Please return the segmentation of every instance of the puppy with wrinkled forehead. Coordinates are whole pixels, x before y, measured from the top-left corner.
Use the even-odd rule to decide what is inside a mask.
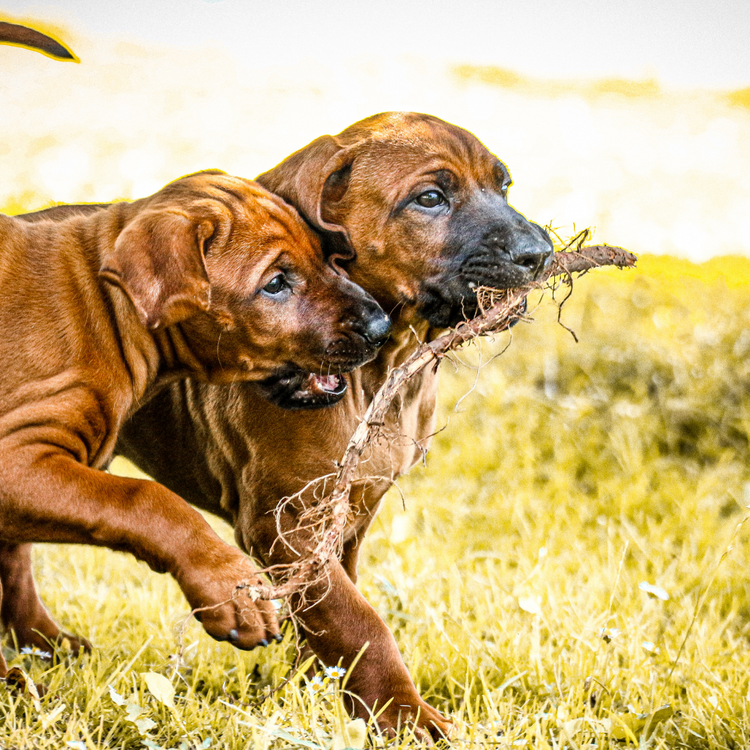
[[[343,453],[366,409],[391,370],[403,364],[419,340],[428,341],[478,310],[476,287],[512,288],[533,282],[549,261],[553,247],[547,232],[514,209],[507,196],[511,180],[507,166],[470,132],[430,115],[410,112],[387,112],[364,119],[334,136],[322,135],[256,179],[296,207],[322,238],[324,250],[379,302],[394,320],[390,339],[375,359],[346,377],[350,388],[336,407],[318,411],[287,411],[277,408],[305,406],[281,389],[269,396],[265,389],[238,383],[229,390],[189,381],[165,388],[130,420],[121,432],[117,450],[201,508],[218,514],[234,525],[237,541],[266,567],[287,563],[314,549],[318,540],[297,520],[300,509],[287,504],[278,524],[273,512],[281,500],[302,490],[307,482],[328,473]],[[416,732],[436,739],[450,732],[450,721],[421,697],[406,668],[393,635],[356,586],[360,546],[389,485],[423,457],[434,432],[438,370],[427,367],[404,388],[380,428],[383,439],[374,444],[352,489],[341,561],[333,563],[324,582],[308,590],[305,606],[293,599],[308,644],[324,664],[348,668],[346,699],[353,714],[368,719],[372,710],[382,731],[392,732],[412,721]],[[280,525],[290,544],[277,543]]]
[[[110,459],[121,424],[163,383],[188,376],[210,383],[287,380],[293,375],[308,389],[324,390],[336,377],[372,359],[388,334],[389,320],[371,296],[326,265],[317,238],[291,207],[253,182],[218,172],[204,172],[177,180],[149,198],[53,221],[28,222],[0,215],[0,549],[25,548],[34,541],[94,544],[130,552],[157,571],[172,573],[209,634],[248,649],[279,634],[271,605],[234,594],[236,583],[253,579],[253,570],[242,553],[221,541],[197,512],[176,495],[155,482],[116,477],[101,471]],[[23,591],[23,586],[5,592],[0,585],[0,602]],[[0,655],[0,677],[7,671]]]

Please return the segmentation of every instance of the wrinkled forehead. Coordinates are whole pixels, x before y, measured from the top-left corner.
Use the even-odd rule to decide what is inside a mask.
[[[225,245],[228,252],[241,257],[245,266],[257,264],[261,266],[277,265],[284,270],[307,274],[318,268],[323,262],[323,254],[319,237],[300,218],[296,213],[274,202],[259,200],[250,205],[245,205],[242,215],[235,215],[229,225],[230,229]]]
[[[213,171],[208,171],[186,176],[175,181],[166,186],[161,192],[166,199],[181,202],[186,206],[204,201],[212,200],[222,204],[233,213],[240,213],[248,206],[252,206],[256,203],[268,204],[274,201],[274,196],[257,184],[247,179],[236,177]]]
[[[322,272],[325,262],[318,236],[290,212],[276,209],[271,204],[270,211],[257,203],[229,221],[222,221],[216,228],[216,234],[207,257],[212,284],[220,281],[224,287],[244,296],[253,294],[269,272],[281,272],[292,275],[297,279],[316,279]]]
[[[420,176],[447,170],[461,183],[485,185],[496,185],[507,181],[510,177],[507,167],[472,134],[467,131],[439,120],[425,120],[412,123],[407,127],[399,127],[394,123],[373,132],[371,138],[354,147],[358,152],[354,165],[353,178],[359,172],[378,175],[382,182],[416,179]]]
[[[229,242],[235,240],[266,247],[285,243],[299,245],[302,252],[311,252],[319,248],[319,238],[308,226],[293,207],[255,182],[247,179],[218,173],[207,172],[187,177],[173,183],[167,189],[168,197],[189,210],[204,211],[213,218],[221,219],[222,226],[217,228],[217,238]]]

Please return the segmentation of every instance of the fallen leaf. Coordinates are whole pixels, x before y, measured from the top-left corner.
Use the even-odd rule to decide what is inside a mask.
[[[542,610],[541,607],[541,596],[518,596],[518,604],[521,609],[535,615],[540,615]]]
[[[348,722],[335,734],[331,748],[331,750],[363,750],[365,746],[367,735],[367,727],[366,722],[360,718],[355,720]]]
[[[153,696],[163,704],[171,709],[175,708],[174,700],[175,688],[167,678],[160,674],[153,672],[145,672],[143,676],[149,691]]]
[[[5,680],[8,687],[19,692],[25,692],[29,679],[25,672],[18,667],[13,667],[8,670]]]
[[[320,750],[321,746],[317,743],[295,737],[295,736],[279,727],[273,727],[269,728],[261,726],[257,726],[260,730],[291,743],[294,746],[299,746],[309,748],[313,750]]]
[[[674,712],[673,708],[668,704],[658,708],[652,712],[639,714],[634,713],[620,714],[611,714],[612,725],[611,730],[611,736],[618,740],[638,740],[642,737],[647,740],[659,724],[672,716]]]
[[[574,736],[585,730],[589,730],[599,734],[607,734],[609,731],[609,723],[605,720],[592,719],[584,717],[574,719],[563,722],[560,729],[566,734],[569,741],[573,740]]]
[[[141,718],[133,722],[136,726],[140,734],[143,735],[151,729],[157,726],[155,722],[149,718]]]
[[[639,589],[645,592],[650,595],[658,598],[664,601],[670,600],[669,594],[662,588],[647,582],[641,582],[639,585]]]
[[[128,721],[135,722],[139,716],[143,713],[143,709],[140,705],[130,702],[128,702],[126,706],[126,718]]]
[[[18,667],[13,667],[9,669],[5,678],[6,685],[12,690],[22,693],[28,693],[37,712],[41,712],[41,704],[39,698],[39,693],[36,685],[24,670]]]
[[[47,730],[51,726],[66,709],[66,704],[58,704],[56,708],[41,717],[42,729]]]
[[[127,702],[125,698],[121,695],[111,686],[108,687],[111,700],[118,706],[124,706]]]

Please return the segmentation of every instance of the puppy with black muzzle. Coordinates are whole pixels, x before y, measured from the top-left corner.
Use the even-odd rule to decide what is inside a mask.
[[[336,406],[318,411],[285,411],[261,398],[256,385],[238,385],[229,392],[190,381],[162,392],[124,426],[118,449],[146,471],[184,493],[191,502],[225,517],[234,527],[239,544],[267,566],[287,563],[315,545],[314,537],[297,529],[296,506],[287,504],[280,522],[292,545],[280,544],[274,511],[282,497],[291,497],[313,479],[330,473],[386,375],[408,357],[419,340],[428,340],[477,311],[476,289],[481,285],[501,289],[527,284],[539,275],[553,253],[548,234],[508,204],[510,177],[507,167],[470,132],[426,114],[395,112],[372,116],[335,135],[318,138],[257,179],[297,208],[322,236],[325,252],[355,281],[373,295],[394,321],[390,338],[373,361],[345,376],[350,388]],[[408,720],[437,738],[450,730],[450,722],[421,698],[404,665],[393,636],[356,587],[358,551],[383,495],[395,478],[421,459],[435,430],[436,371],[427,367],[400,393],[362,467],[362,475],[353,488],[341,563],[333,565],[327,582],[307,593],[312,607],[294,600],[309,645],[326,665],[358,663],[348,677],[352,713],[365,718],[374,706],[381,729],[391,732]],[[226,451],[229,435],[244,444]]]

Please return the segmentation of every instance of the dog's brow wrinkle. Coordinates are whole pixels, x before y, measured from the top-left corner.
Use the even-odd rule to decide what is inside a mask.
[[[247,196],[245,196],[228,186],[220,184],[214,184],[214,186],[217,190],[221,192],[229,195],[233,197],[237,202],[243,203],[247,201]]]
[[[222,204],[227,210],[231,214],[233,221],[237,218],[236,202],[228,199],[220,193],[216,194],[210,195],[210,198],[215,201]]]
[[[270,222],[273,223],[278,234],[274,234],[274,239],[285,239],[295,235],[295,229],[297,228],[295,224],[287,213],[279,212],[270,212]]]

